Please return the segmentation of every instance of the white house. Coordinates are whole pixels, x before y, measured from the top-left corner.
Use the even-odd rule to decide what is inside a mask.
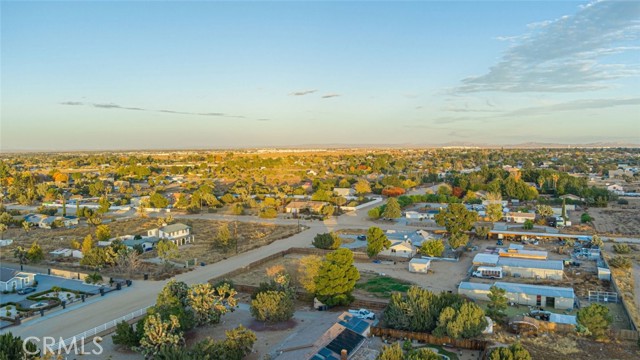
[[[427,259],[418,258],[414,258],[410,260],[408,268],[409,272],[418,273],[427,273],[429,268],[430,268],[430,264],[431,260]]]
[[[190,243],[194,241],[194,237],[191,233],[191,228],[185,224],[179,223],[175,223],[177,224],[166,225],[160,228],[149,230],[147,236],[150,237],[155,237],[159,239],[165,239],[169,240],[173,242],[178,246],[184,245]]]
[[[8,291],[19,290],[23,288],[27,287],[33,284],[35,279],[35,274],[7,268],[2,267],[0,270],[0,291]]]
[[[355,194],[355,190],[351,188],[334,188],[333,190],[334,194],[339,195],[337,196],[347,197],[354,196]]]
[[[506,222],[520,223],[525,223],[526,220],[529,220],[534,221],[536,216],[535,213],[529,213],[513,212],[509,212],[504,215],[504,218]]]
[[[622,185],[616,184],[612,184],[607,186],[607,190],[615,194],[620,195],[624,194],[624,189]]]
[[[380,252],[380,255],[393,256],[399,257],[410,258],[414,256],[417,252],[416,247],[412,245],[411,241],[405,240],[391,240],[392,243],[390,247]]]

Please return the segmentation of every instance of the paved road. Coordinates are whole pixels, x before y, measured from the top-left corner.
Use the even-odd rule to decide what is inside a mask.
[[[38,318],[27,322],[20,326],[4,329],[3,332],[11,331],[15,334],[23,337],[32,336],[51,336],[64,339],[78,334],[147,306],[154,304],[157,295],[167,281],[134,281],[133,286],[120,291],[107,294],[105,298],[98,301],[75,305],[64,310],[55,311],[42,318]],[[338,230],[342,228],[366,228],[371,225],[366,220],[366,208],[355,214],[347,214],[337,218],[332,218],[322,222],[318,221],[305,221],[304,225],[309,228],[288,238],[276,241],[266,246],[249,251],[219,262],[202,267],[198,267],[192,271],[178,275],[174,278],[188,284],[201,283],[257,260],[292,247],[309,247],[315,234]],[[258,222],[274,222],[280,224],[297,224],[297,220],[285,219],[267,220],[259,218]],[[192,215],[191,218],[216,218],[215,214]],[[258,219],[241,216],[238,221],[256,221]],[[235,219],[224,217],[224,220]]]

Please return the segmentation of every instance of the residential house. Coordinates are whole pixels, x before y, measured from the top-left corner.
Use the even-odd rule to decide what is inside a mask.
[[[620,195],[624,194],[624,189],[622,185],[616,184],[612,184],[607,186],[607,190],[615,194]]]
[[[34,283],[35,277],[34,273],[25,272],[9,268],[1,267],[0,270],[0,291],[9,291],[19,290],[30,286]]]
[[[159,239],[166,239],[174,242],[177,246],[181,246],[190,243],[194,242],[194,237],[191,233],[191,227],[181,223],[175,223],[177,224],[166,225],[162,227],[150,230],[148,230],[147,237],[155,237]]]
[[[355,190],[351,188],[334,188],[333,191],[336,195],[344,197],[351,197],[355,195]]]
[[[410,258],[414,256],[417,252],[416,248],[411,241],[407,240],[391,240],[391,246],[387,249],[383,250],[379,253],[380,255],[401,257],[406,258]]]
[[[535,213],[510,212],[509,212],[504,215],[504,219],[506,222],[521,223],[525,223],[526,220],[529,220],[534,221],[536,216]]]
[[[328,204],[327,202],[317,201],[291,201],[285,208],[285,212],[288,213],[297,214],[302,212],[306,210],[314,214],[319,214],[324,206]]]

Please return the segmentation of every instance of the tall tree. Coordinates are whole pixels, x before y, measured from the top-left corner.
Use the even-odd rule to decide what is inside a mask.
[[[184,343],[183,334],[180,329],[179,319],[175,315],[171,315],[167,321],[164,321],[159,314],[152,314],[147,316],[144,325],[144,333],[140,341],[140,348],[145,358],[152,358],[165,347],[179,347]]]
[[[316,248],[334,250],[340,247],[342,241],[338,234],[332,232],[328,233],[324,233],[318,234],[314,237],[314,239],[312,243]]]
[[[187,296],[187,303],[194,313],[196,321],[198,326],[217,323],[220,321],[221,316],[232,310],[237,305],[237,301],[235,297],[236,291],[230,287],[229,283],[225,283],[215,288],[208,283],[196,284],[190,287]]]
[[[367,254],[370,258],[375,256],[379,254],[383,249],[388,249],[391,245],[391,243],[387,237],[383,230],[377,227],[369,227],[367,234]]]
[[[360,275],[357,269],[353,264],[353,254],[351,250],[342,248],[327,254],[319,270],[318,275],[315,279],[316,283],[316,294],[321,302],[331,306],[336,305],[348,305],[353,299],[351,293]]]
[[[368,181],[364,179],[360,179],[354,186],[355,190],[358,195],[363,195],[371,192],[371,188],[369,183]]]
[[[577,321],[579,325],[584,326],[596,338],[603,338],[605,335],[613,319],[609,313],[609,309],[603,305],[595,303],[579,310],[577,314]]]
[[[392,197],[387,200],[386,206],[382,215],[382,217],[390,219],[393,219],[400,218],[402,215],[401,209],[397,199]]]
[[[503,321],[506,315],[505,311],[508,305],[508,299],[506,296],[506,290],[498,287],[494,285],[490,287],[490,291],[488,297],[490,301],[487,307],[487,315],[493,319],[497,321]]]
[[[322,257],[315,255],[310,255],[301,258],[299,262],[298,269],[298,280],[299,282],[305,290],[312,294],[316,293],[316,286],[315,279],[318,275],[320,268],[322,264]]]
[[[177,254],[178,250],[177,245],[173,241],[167,240],[160,240],[156,246],[158,257],[166,262]]]
[[[440,257],[444,253],[445,247],[442,240],[435,239],[431,239],[423,242],[420,248],[419,252],[424,255],[432,257]]]
[[[37,263],[45,259],[44,253],[42,249],[37,243],[35,240],[28,251],[27,256],[30,262]]]
[[[501,220],[503,216],[503,209],[502,204],[498,203],[491,203],[493,204],[488,204],[486,208],[486,212],[487,216],[491,222],[497,222]]]
[[[449,233],[452,234],[470,230],[477,219],[477,213],[469,210],[463,204],[455,203],[449,205],[445,211],[442,211],[436,215],[436,221],[439,226],[444,226]]]

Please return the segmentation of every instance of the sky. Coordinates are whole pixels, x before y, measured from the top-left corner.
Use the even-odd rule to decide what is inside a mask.
[[[70,1],[61,2],[1,1],[0,76],[0,151],[45,150],[189,149],[313,145],[401,145],[412,146],[463,143],[497,145],[536,142],[575,144],[599,142],[640,143],[640,2],[636,1],[487,1],[343,2],[315,1],[272,2]]]

